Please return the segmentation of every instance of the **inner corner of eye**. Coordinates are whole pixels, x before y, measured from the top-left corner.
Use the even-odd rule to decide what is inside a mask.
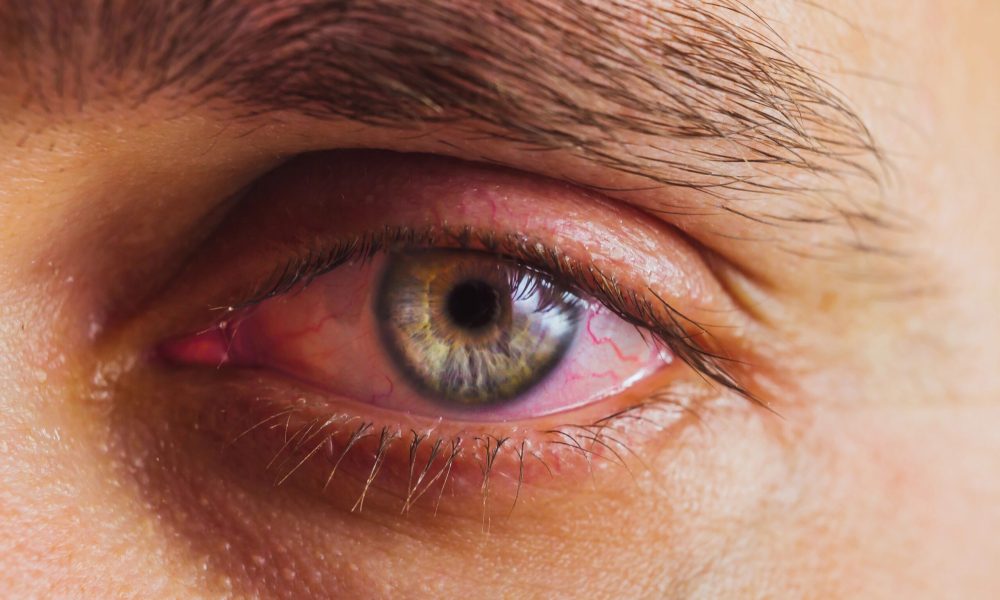
[[[173,362],[270,370],[310,386],[324,394],[363,405],[430,417],[472,418],[486,421],[532,418],[576,408],[616,394],[657,371],[668,361],[659,345],[599,302],[587,301],[545,274],[501,257],[468,250],[432,249],[386,253],[366,263],[344,263],[295,293],[266,300],[206,330],[168,342],[164,349]]]

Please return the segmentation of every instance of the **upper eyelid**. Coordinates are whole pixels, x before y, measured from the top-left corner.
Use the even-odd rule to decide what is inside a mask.
[[[622,288],[614,276],[608,276],[592,265],[581,265],[580,261],[527,236],[497,235],[493,232],[481,232],[468,227],[457,229],[438,227],[415,230],[404,227],[388,228],[382,230],[358,234],[347,239],[330,242],[319,248],[313,247],[303,255],[292,258],[270,276],[246,299],[236,304],[233,308],[252,305],[308,284],[311,280],[349,262],[366,262],[379,252],[402,251],[413,249],[438,248],[451,248],[486,252],[518,261],[528,267],[538,269],[548,277],[557,279],[560,284],[593,295],[613,294],[623,299],[638,295]],[[599,285],[589,285],[578,276],[585,270]]]
[[[344,260],[385,248],[424,245],[463,247],[504,255],[539,269],[602,302],[615,315],[649,332],[671,348],[676,358],[716,386],[763,405],[751,390],[759,387],[757,360],[765,357],[770,346],[751,344],[747,318],[717,277],[698,245],[690,242],[683,231],[635,207],[565,182],[503,167],[432,155],[356,150],[304,154],[261,176],[211,237],[166,299],[166,310],[178,312],[186,330],[214,326],[240,316],[232,311],[285,291]],[[163,323],[162,337],[176,336],[179,331]],[[193,308],[192,294],[202,300]]]
[[[231,311],[249,307],[269,299],[308,285],[311,280],[352,261],[367,261],[379,252],[419,248],[442,247],[484,251],[505,256],[540,270],[546,275],[599,301],[621,318],[652,333],[659,341],[668,345],[678,358],[704,377],[757,404],[763,404],[734,374],[730,368],[740,361],[708,349],[693,340],[702,336],[712,337],[708,327],[687,317],[651,288],[636,290],[620,286],[615,277],[607,275],[594,265],[585,264],[527,236],[499,235],[466,227],[455,229],[440,227],[415,230],[404,227],[387,228],[354,236],[348,239],[330,242],[291,259],[254,287],[254,291],[226,308]],[[692,327],[697,333],[689,333]]]

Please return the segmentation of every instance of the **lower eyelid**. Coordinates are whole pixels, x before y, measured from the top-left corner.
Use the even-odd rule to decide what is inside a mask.
[[[296,485],[350,509],[378,506],[395,511],[410,510],[474,515],[482,509],[484,486],[489,486],[497,514],[506,514],[520,492],[545,490],[566,491],[587,479],[623,482],[642,468],[645,445],[677,435],[674,430],[698,423],[694,389],[674,393],[649,388],[620,400],[617,409],[557,415],[535,422],[496,424],[452,423],[416,417],[401,425],[398,415],[388,416],[375,411],[364,415],[302,389],[292,402],[284,385],[271,385],[259,378],[249,387],[245,378],[235,374],[222,391],[217,381],[212,385],[222,402],[208,403],[201,413],[200,426],[217,434],[227,453],[227,461],[239,461],[249,470],[263,473],[274,485]]]

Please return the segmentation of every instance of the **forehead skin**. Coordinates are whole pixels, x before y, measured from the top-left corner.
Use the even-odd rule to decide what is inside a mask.
[[[784,164],[758,172],[763,183],[792,179],[798,187],[777,199],[738,188],[714,203],[713,219],[687,217],[677,224],[736,263],[744,256],[777,291],[763,317],[798,349],[799,391],[783,414],[795,436],[773,435],[766,426],[728,419],[714,424],[711,440],[695,437],[696,456],[664,455],[651,466],[672,478],[671,494],[642,488],[613,497],[599,495],[493,532],[488,544],[410,522],[408,531],[351,528],[346,518],[279,495],[245,498],[246,507],[219,509],[223,524],[208,529],[203,502],[227,497],[227,490],[166,467],[158,470],[113,446],[107,399],[91,393],[95,370],[88,343],[111,308],[139,302],[151,266],[179,259],[211,205],[286,154],[331,147],[367,146],[476,157],[608,189],[648,189],[650,177],[563,145],[575,126],[567,119],[548,154],[526,155],[514,140],[496,139],[498,113],[488,115],[489,143],[469,133],[485,125],[468,115],[400,135],[398,121],[347,122],[344,116],[273,106],[259,114],[221,92],[204,98],[192,87],[173,82],[137,101],[144,70],[115,71],[108,64],[75,75],[69,50],[26,39],[16,20],[4,19],[0,37],[5,57],[0,96],[0,538],[0,591],[13,596],[216,596],[233,589],[265,594],[352,591],[376,595],[445,592],[541,596],[571,589],[597,597],[626,589],[629,596],[990,597],[1000,588],[995,569],[1000,527],[1000,377],[998,373],[1000,208],[992,192],[1000,148],[1000,81],[995,71],[1000,10],[995,2],[760,1],[751,3],[792,56],[844,98],[883,153],[862,158],[879,175],[827,178],[837,189],[837,215],[856,202],[862,214],[893,215],[890,226],[816,228],[800,223],[777,228],[721,209],[736,206],[752,216],[803,210],[810,217],[822,206],[814,178]],[[707,202],[705,194],[661,187],[621,194],[623,200],[652,208],[668,197],[688,208]],[[659,151],[633,130],[625,141],[650,152],[718,149],[716,143],[666,137]],[[253,3],[252,23],[271,25],[292,3]],[[273,583],[294,569],[320,573],[321,587]],[[540,57],[558,56],[567,44],[540,28]],[[277,575],[261,584],[242,566],[261,558]],[[615,24],[624,38],[647,29],[636,14]],[[318,558],[346,546],[355,554],[335,564]],[[855,234],[879,251],[857,252],[845,242]],[[278,513],[283,533],[260,533]],[[82,54],[98,46],[85,33],[79,41]],[[474,5],[455,3],[457,14],[474,14]],[[682,4],[662,2],[649,10],[668,10]],[[0,2],[2,14],[24,14]]]

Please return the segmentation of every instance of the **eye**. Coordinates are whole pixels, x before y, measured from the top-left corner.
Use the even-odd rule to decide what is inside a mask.
[[[338,398],[430,417],[485,420],[529,419],[582,406],[619,392],[670,363],[670,351],[596,301],[587,301],[540,272],[510,259],[475,251],[413,249],[378,255],[370,260],[348,262],[301,287],[237,312],[211,330],[170,342],[162,350],[175,361],[223,366],[262,367],[285,373]]]
[[[413,384],[445,403],[473,407],[501,404],[517,398],[543,380],[563,359],[576,340],[583,310],[580,299],[537,274],[508,261],[444,252],[394,256],[385,270],[376,300],[381,336],[400,369],[409,374]]]
[[[475,498],[487,489],[518,499],[522,485],[557,485],[607,466],[625,466],[644,444],[685,423],[713,400],[743,394],[738,361],[728,359],[736,326],[715,327],[722,319],[740,314],[698,251],[659,220],[588,191],[526,173],[431,156],[347,151],[302,156],[260,180],[196,255],[163,302],[161,333],[155,334],[155,356],[167,359],[161,376],[192,382],[176,408],[193,407],[201,431],[214,432],[227,448],[281,481],[299,480],[326,495],[357,495],[345,505],[360,509],[367,494],[377,490],[410,510],[425,496]]]

